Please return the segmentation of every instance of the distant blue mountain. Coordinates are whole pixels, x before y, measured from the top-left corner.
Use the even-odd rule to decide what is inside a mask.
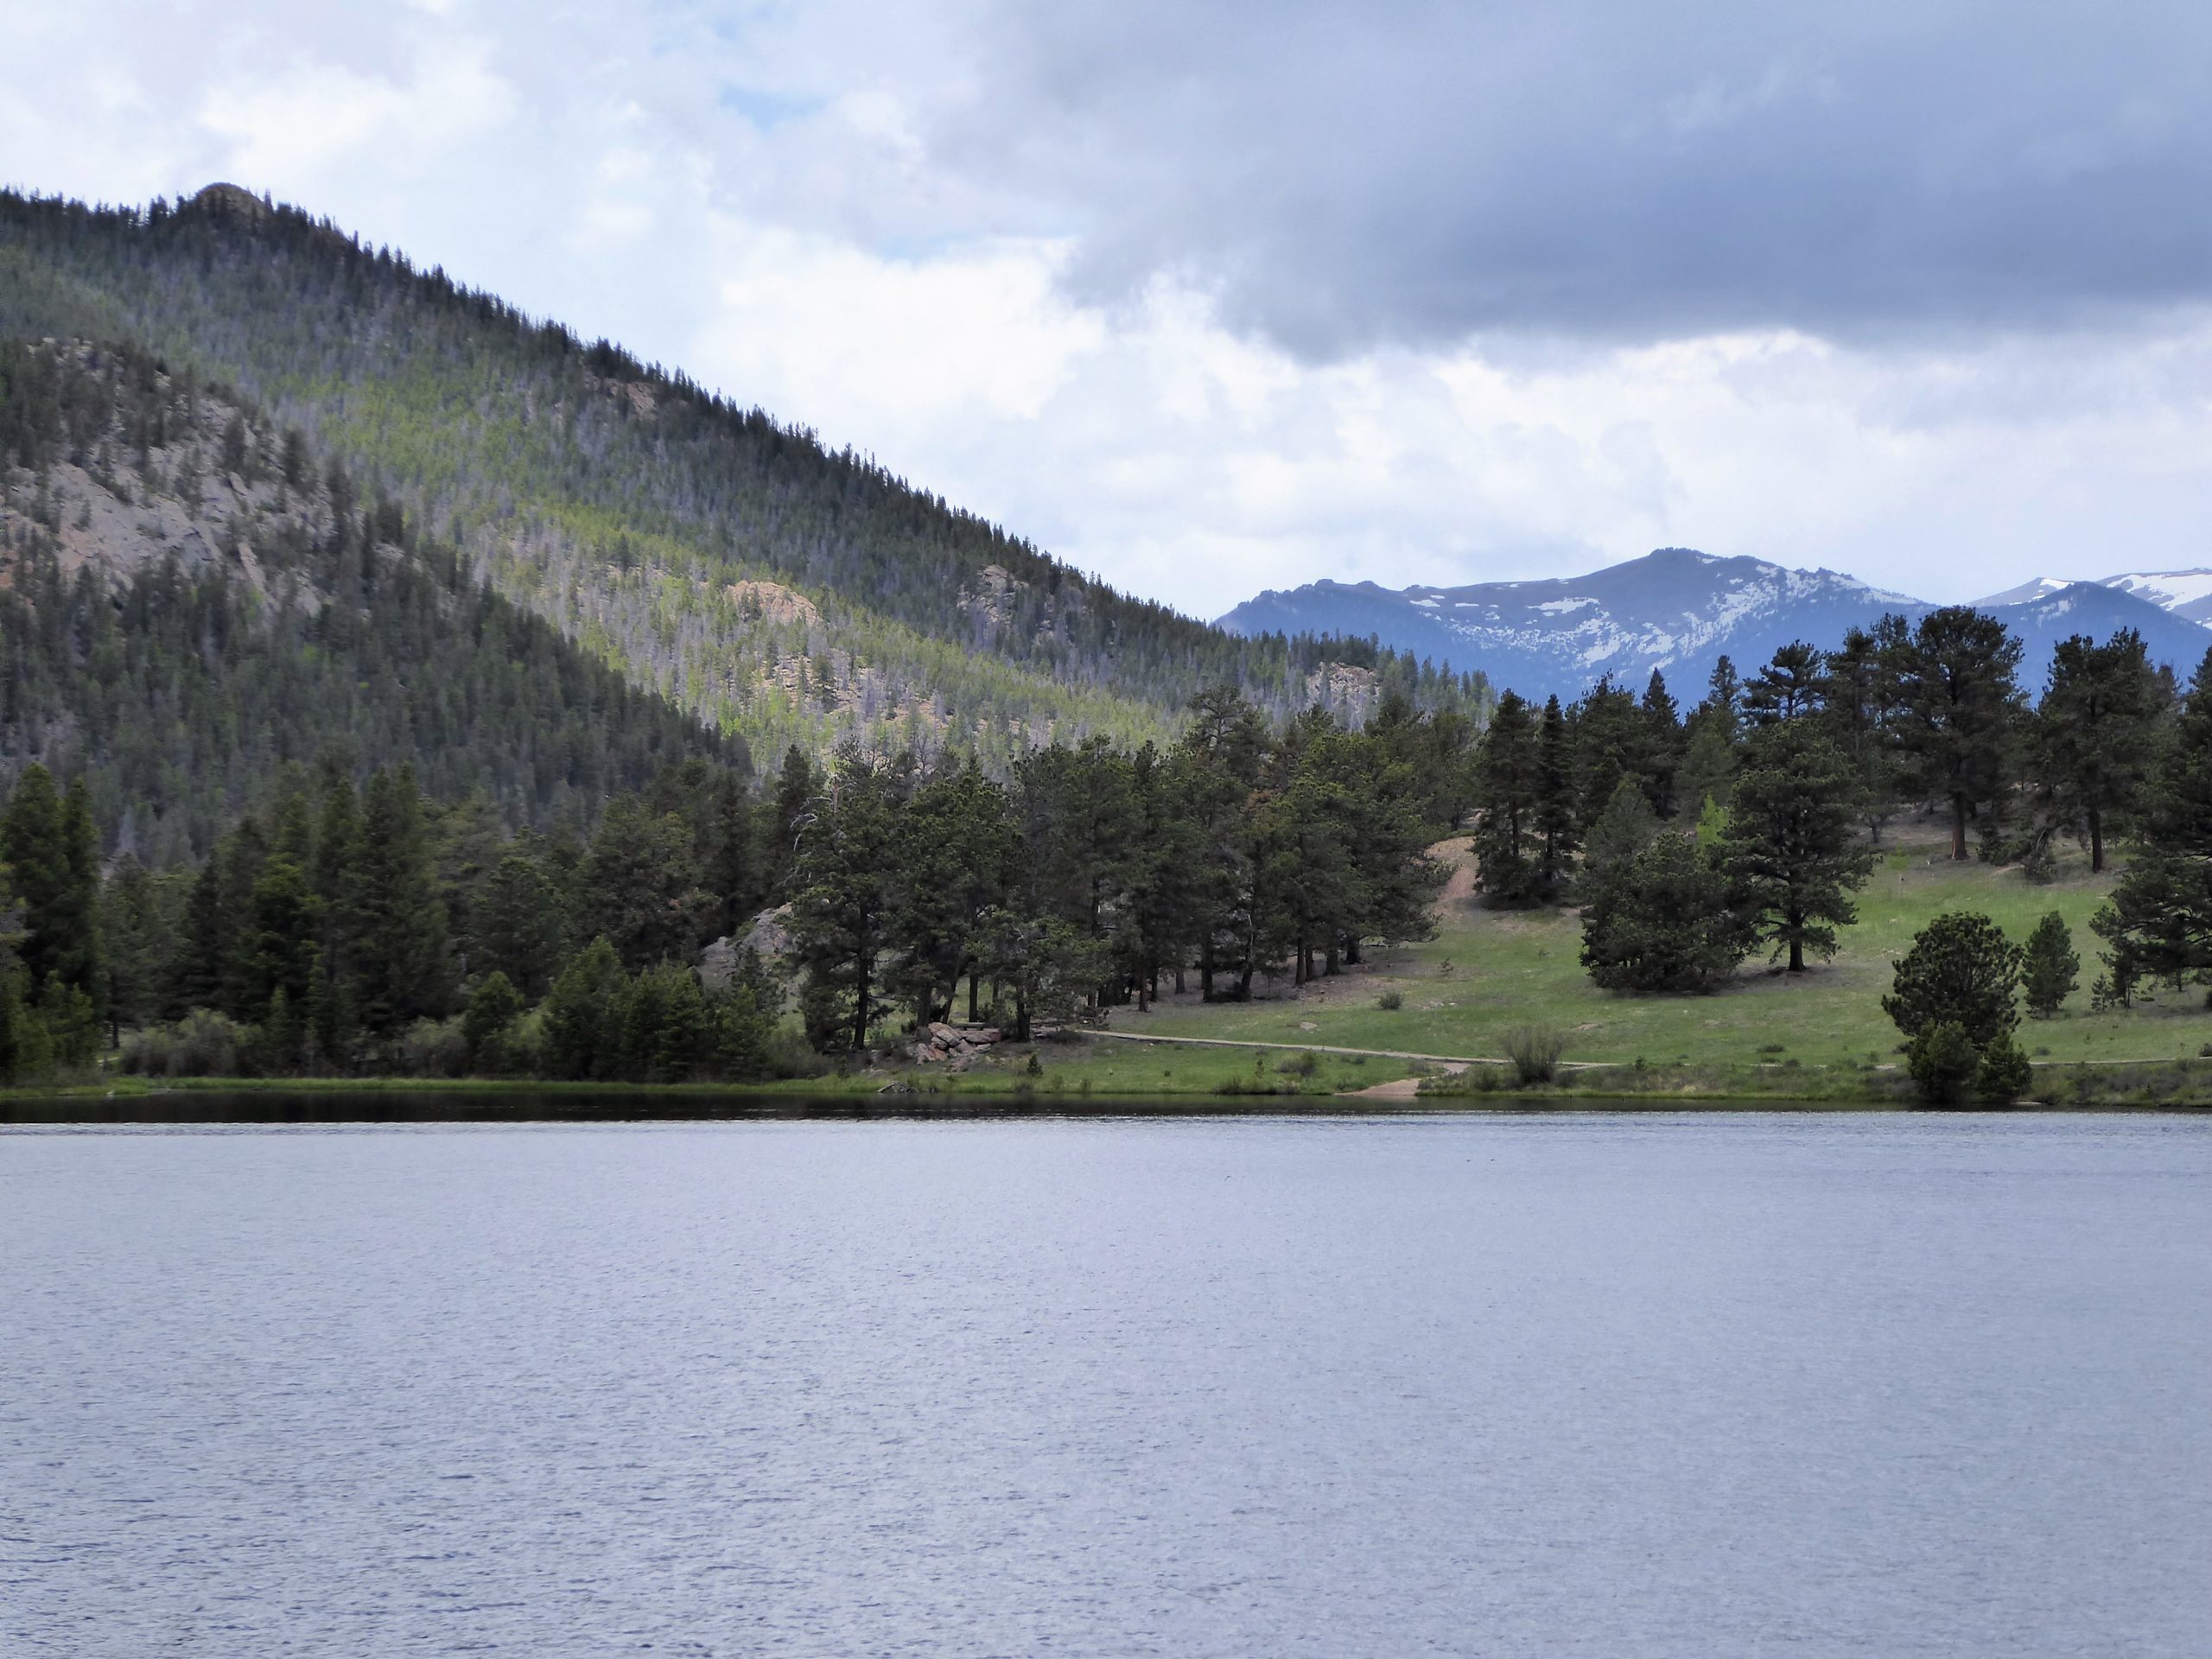
[[[1795,639],[1831,647],[1851,626],[1869,625],[1888,612],[1916,618],[1935,607],[1829,570],[1796,571],[1749,557],[1719,557],[1683,549],[1668,549],[1577,578],[1397,590],[1325,582],[1260,594],[1220,618],[1220,626],[1242,634],[1312,632],[1369,637],[1462,671],[1482,670],[1496,685],[1533,697],[1579,696],[1603,676],[1639,691],[1653,669],[1661,670],[1682,702],[1692,702],[1722,654],[1748,672]],[[2120,587],[2039,583],[1983,605],[2024,639],[2023,685],[2040,690],[2053,644],[2075,632],[2102,638],[2121,626],[2141,632],[2153,656],[2186,675],[2212,645],[2212,631]]]

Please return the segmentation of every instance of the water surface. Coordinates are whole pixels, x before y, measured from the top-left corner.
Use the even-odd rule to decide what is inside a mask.
[[[2176,1117],[1549,1114],[1529,1116],[10,1128],[0,1144],[0,1653],[83,1656],[818,1654],[2202,1656],[2212,1612],[2212,1120]]]

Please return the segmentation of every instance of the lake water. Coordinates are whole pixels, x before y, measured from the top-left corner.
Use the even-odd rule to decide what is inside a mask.
[[[0,1129],[0,1654],[29,1656],[741,1655],[1603,1656],[2190,1656],[2212,1652],[2212,1119],[1747,1114]]]

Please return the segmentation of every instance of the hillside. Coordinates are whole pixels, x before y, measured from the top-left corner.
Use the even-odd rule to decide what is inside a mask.
[[[286,771],[333,758],[351,772],[410,761],[429,791],[449,800],[483,793],[512,825],[589,824],[609,791],[641,788],[663,766],[693,757],[745,767],[746,751],[622,677],[471,576],[452,551],[302,442],[289,444],[248,400],[163,372],[150,357],[75,343],[31,347],[0,342],[0,780],[35,761],[88,781],[108,846],[162,866],[196,858]]]
[[[1538,699],[1554,693],[1571,700],[1604,676],[1635,690],[1656,669],[1678,690],[1700,686],[1724,653],[1744,670],[1768,660],[1778,647],[1800,639],[1824,646],[1891,612],[1914,619],[1935,607],[1827,570],[1796,571],[1749,557],[1722,558],[1683,549],[1666,549],[1576,578],[1395,590],[1325,582],[1259,595],[1222,617],[1221,626],[1244,633],[1334,631],[1376,637],[1382,645],[1458,666],[1480,666],[1491,683]],[[2157,659],[2186,673],[2212,640],[2182,609],[2170,610],[2116,582],[2113,584],[2035,584],[1982,603],[2024,640],[2023,683],[2039,688],[2052,645],[2075,632],[2103,638],[2120,626],[2137,629]]]
[[[1393,685],[1431,707],[1479,700],[1480,685],[1448,680],[1366,646],[1242,639],[1110,589],[874,464],[601,343],[593,346],[298,212],[219,186],[187,203],[137,213],[0,193],[0,336],[135,341],[179,371],[231,384],[417,517],[496,588],[626,674],[765,752],[791,741],[820,750],[849,735],[878,748],[974,747],[994,766],[1050,735],[1138,741],[1170,731],[1193,694],[1230,682],[1277,715],[1321,700],[1357,715]]]

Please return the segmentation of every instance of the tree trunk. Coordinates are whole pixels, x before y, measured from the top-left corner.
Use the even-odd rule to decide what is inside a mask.
[[[1967,804],[1964,797],[1954,795],[1952,801],[1952,859],[1955,861],[1964,861],[1967,856],[1966,836]]]
[[[971,965],[968,978],[968,1020],[970,1024],[977,1023],[979,1018],[977,976]]]
[[[2090,840],[2093,873],[2101,873],[2105,868],[2101,814],[2093,807],[2087,815]]]

